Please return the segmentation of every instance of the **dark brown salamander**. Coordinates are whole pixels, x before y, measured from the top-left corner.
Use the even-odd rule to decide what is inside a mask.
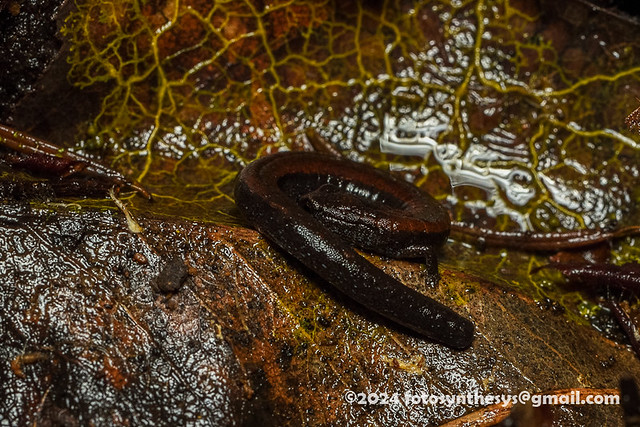
[[[613,231],[590,230],[562,233],[499,232],[451,222],[448,211],[429,195],[410,184],[369,166],[328,155],[302,152],[288,152],[271,155],[254,161],[239,174],[235,190],[236,204],[248,222],[275,244],[354,300],[377,313],[428,338],[458,350],[468,347],[473,339],[473,324],[441,304],[405,286],[376,268],[353,250],[350,243],[365,250],[396,258],[426,257],[431,269],[437,271],[434,254],[445,242],[451,230],[466,234],[489,245],[537,251],[556,251],[590,246],[623,236],[640,233],[640,227],[628,227]]]
[[[357,253],[345,239],[366,249],[392,256],[419,256],[441,246],[447,239],[450,227],[449,213],[434,199],[407,182],[398,180],[372,167],[324,155],[301,152],[286,152],[261,158],[248,165],[239,175],[235,189],[236,204],[247,221],[279,247],[305,265],[349,297],[371,310],[430,339],[456,349],[466,349],[474,339],[474,324],[442,304],[408,287],[381,271]],[[340,228],[340,235],[332,232],[311,214],[301,207],[300,203],[311,204],[337,188],[362,211],[366,207],[374,210],[350,215],[348,209],[333,219],[333,227]]]

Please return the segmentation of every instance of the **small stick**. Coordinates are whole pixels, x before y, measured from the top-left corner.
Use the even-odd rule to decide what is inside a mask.
[[[0,144],[15,151],[29,155],[40,155],[58,158],[69,162],[71,166],[70,174],[82,172],[88,175],[100,178],[104,178],[120,186],[127,186],[135,190],[151,201],[152,196],[141,184],[130,180],[120,173],[83,156],[66,149],[56,146],[48,142],[4,125],[0,124]]]

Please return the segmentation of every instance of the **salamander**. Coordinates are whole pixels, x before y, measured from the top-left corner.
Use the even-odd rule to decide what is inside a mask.
[[[451,231],[464,234],[485,244],[534,251],[554,251],[587,247],[623,236],[640,233],[640,227],[633,226],[612,230],[584,230],[556,233],[508,232],[490,230],[452,221],[448,210],[432,197],[409,183],[373,167],[330,155],[304,152],[282,152],[255,160],[240,172],[235,187],[235,202],[244,218],[269,240],[352,299],[376,313],[425,337],[455,349],[464,349],[473,342],[474,324],[449,308],[410,288],[379,270],[354,250],[352,246],[394,258],[426,258],[431,281],[437,281],[437,265],[435,254],[447,239]]]
[[[269,240],[350,298],[372,311],[429,339],[455,349],[465,349],[472,343],[474,336],[474,324],[444,305],[409,287],[381,271],[354,250],[351,244],[389,256],[408,257],[427,256],[445,243],[450,232],[450,219],[447,210],[433,198],[407,182],[399,180],[373,167],[321,154],[298,152],[284,152],[264,157],[252,162],[239,173],[235,188],[235,202],[244,218]],[[350,204],[341,212],[316,212],[316,216],[306,209],[332,192],[344,194]],[[343,207],[344,200],[338,197],[331,208]],[[323,215],[330,218],[328,225],[323,224],[317,217]]]

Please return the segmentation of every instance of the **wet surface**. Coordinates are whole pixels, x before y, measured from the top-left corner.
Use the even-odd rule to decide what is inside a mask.
[[[9,280],[1,293],[3,346],[2,419],[12,425],[46,421],[70,425],[84,425],[90,421],[138,424],[152,419],[179,424],[204,418],[210,423],[223,423],[242,413],[242,390],[235,358],[208,315],[198,316],[198,299],[193,294],[159,298],[152,290],[151,282],[164,258],[172,255],[159,241],[154,250],[121,227],[118,220],[108,213],[53,217],[35,214],[12,216],[11,208],[3,207],[5,233],[2,239],[1,275]],[[137,253],[144,254],[151,262],[142,265],[134,260]]]
[[[450,306],[466,302],[456,310],[473,319],[478,328],[472,348],[460,353],[402,332],[337,294],[320,281],[306,279],[297,263],[284,259],[254,232],[245,229],[138,218],[145,231],[142,235],[132,235],[119,211],[70,210],[63,206],[54,211],[4,204],[0,226],[0,275],[8,279],[0,290],[0,364],[1,419],[10,424],[57,422],[69,425],[146,424],[161,420],[170,423],[245,425],[259,419],[270,425],[335,424],[423,425],[443,422],[477,409],[479,405],[425,406],[348,404],[343,397],[345,390],[432,394],[532,392],[575,387],[616,387],[619,376],[640,370],[640,363],[626,347],[613,344],[588,327],[577,325],[552,310],[539,307],[515,293],[506,291],[462,273],[442,270],[443,282],[435,289],[424,289],[425,274],[418,264],[373,259],[382,269]],[[584,424],[588,418],[613,426],[620,418],[619,407],[562,407],[558,409],[564,424]],[[167,265],[184,263],[189,273],[180,288],[155,293],[154,282]]]
[[[47,1],[38,1],[34,0],[22,1],[7,0],[0,3],[0,53],[0,116],[5,117],[10,111],[15,103],[24,96],[37,88],[37,82],[44,72],[46,67],[55,59],[63,44],[62,39],[58,37],[57,14],[63,2],[59,0]]]
[[[310,149],[304,135],[311,128],[345,156],[396,171],[453,207],[456,218],[503,229],[555,230],[605,226],[618,222],[633,223],[638,214],[632,204],[634,184],[638,177],[636,143],[624,126],[624,117],[636,107],[634,97],[639,55],[637,23],[607,14],[579,0],[562,3],[539,0],[498,2],[487,0],[474,2],[406,1],[336,8],[332,3],[301,2],[294,7],[276,2],[259,15],[250,3],[213,7],[187,0],[169,14],[151,6],[114,15],[109,3],[80,2],[62,27],[69,44],[69,81],[92,97],[64,102],[70,117],[78,116],[76,107],[93,113],[79,123],[68,123],[66,127],[81,130],[74,140],[80,149],[116,156],[115,166],[139,179],[165,201],[156,210],[193,219],[208,215],[225,222],[234,214],[222,205],[231,199],[231,182],[236,172],[259,154],[282,149]],[[59,88],[58,99],[70,91]]]
[[[129,3],[78,1],[62,28],[70,50],[45,74],[36,91],[12,109],[15,122],[51,141],[76,148],[151,188],[156,202],[123,195],[145,230],[141,236],[132,235],[109,199],[54,199],[55,185],[0,166],[0,262],[0,364],[0,417],[7,425],[49,421],[62,424],[138,424],[161,419],[173,422],[248,424],[267,417],[274,424],[336,424],[419,425],[449,420],[477,408],[465,404],[450,408],[346,404],[344,390],[434,393],[542,390],[572,387],[615,387],[621,374],[638,371],[638,362],[626,347],[612,342],[584,324],[603,313],[583,295],[561,289],[551,277],[530,277],[531,268],[547,261],[530,255],[447,243],[443,281],[436,290],[423,287],[424,274],[415,263],[373,261],[473,320],[479,329],[473,349],[458,354],[398,331],[330,291],[296,264],[268,246],[256,233],[243,229],[231,195],[235,173],[257,156],[282,149],[312,149],[305,136],[310,128],[342,155],[392,171],[430,192],[452,208],[456,218],[498,229],[558,230],[637,223],[638,141],[624,126],[624,118],[635,109],[640,53],[638,22],[591,7],[586,1],[519,0],[356,2],[345,4],[277,1],[258,14],[253,2],[228,2],[219,7],[188,0],[174,8],[154,2],[139,10]],[[32,88],[31,77],[39,74],[58,45],[48,27],[32,38],[34,26],[23,26],[26,57],[3,56],[27,69],[8,84],[0,78],[0,118],[8,120],[7,106]],[[617,407],[559,407],[564,425],[594,422],[609,426],[621,420]],[[625,239],[604,251],[617,262],[640,259],[635,239]],[[30,7],[29,3],[0,2],[0,18],[17,23]],[[610,320],[598,321],[612,338],[625,340]]]

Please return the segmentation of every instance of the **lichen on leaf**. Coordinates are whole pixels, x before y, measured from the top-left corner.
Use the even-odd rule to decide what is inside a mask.
[[[263,152],[304,146],[304,129],[312,128],[347,156],[406,171],[406,176],[453,205],[459,218],[487,217],[491,226],[542,230],[594,227],[620,221],[628,215],[636,169],[636,141],[623,127],[624,118],[635,101],[628,94],[640,74],[634,32],[615,22],[596,22],[597,16],[582,5],[562,6],[547,2],[506,0],[359,2],[206,2],[175,0],[160,2],[84,1],[77,1],[77,11],[68,17],[63,33],[71,41],[70,80],[80,87],[101,87],[104,91],[101,112],[95,117],[85,144],[108,144],[121,162],[129,164],[142,180],[183,201],[205,203],[229,198],[229,175]]]

